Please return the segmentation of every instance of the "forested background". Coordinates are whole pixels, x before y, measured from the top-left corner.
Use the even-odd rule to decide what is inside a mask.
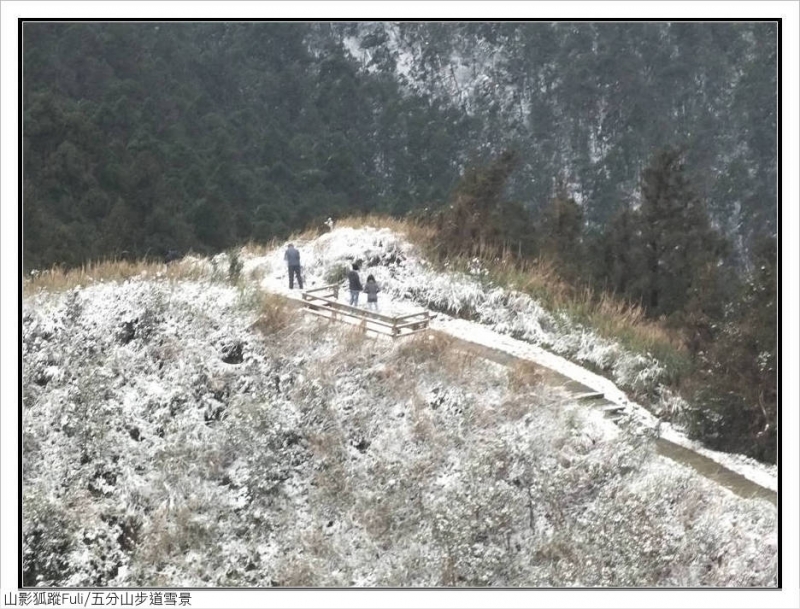
[[[476,243],[512,250],[520,258],[548,258],[567,280],[641,304],[649,314],[679,329],[693,358],[693,370],[681,382],[707,406],[695,432],[721,448],[740,447],[746,437],[751,455],[774,461],[777,393],[776,302],[777,162],[777,25],[773,23],[544,23],[286,23],[62,23],[26,22],[23,27],[23,269],[73,265],[105,257],[163,256],[169,250],[211,253],[251,240],[264,241],[337,217],[365,212],[411,215],[439,226],[444,247]]]
[[[507,148],[516,148],[522,161],[511,179],[510,195],[535,212],[546,205],[558,180],[568,185],[592,227],[602,226],[622,206],[635,200],[641,172],[655,151],[669,144],[685,150],[686,168],[720,228],[747,247],[754,235],[776,229],[776,24],[765,23],[53,23],[28,22],[23,27],[25,264],[31,268],[129,252],[140,254],[167,249],[217,250],[246,239],[282,236],[318,217],[370,210],[398,213],[443,202],[466,165],[487,160]]]

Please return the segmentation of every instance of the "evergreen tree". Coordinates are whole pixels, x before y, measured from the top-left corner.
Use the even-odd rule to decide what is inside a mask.
[[[488,253],[497,255],[505,250],[514,253],[530,254],[533,248],[534,225],[530,214],[518,203],[507,201],[504,196],[507,181],[518,162],[518,156],[512,151],[506,151],[487,166],[470,168],[453,191],[451,203],[438,212],[435,219],[440,235],[441,255],[458,254],[478,255]]]
[[[583,209],[567,193],[563,182],[558,188],[555,196],[548,207],[544,210],[538,231],[540,236],[539,253],[545,257],[556,262],[562,273],[565,277],[576,279],[581,275],[587,263],[585,255],[583,239]]]
[[[625,204],[613,215],[600,237],[592,244],[596,255],[592,257],[594,283],[602,289],[616,295],[641,304],[644,287],[642,283],[644,276],[644,250],[642,240],[641,214]]]
[[[763,237],[756,241],[753,259],[754,270],[742,285],[740,297],[734,300],[716,341],[702,359],[701,373],[696,384],[695,401],[697,408],[694,414],[692,430],[696,436],[716,449],[741,452],[767,462],[775,462],[777,454],[778,326],[777,296],[777,257],[776,240],[771,237]]]
[[[521,167],[506,184],[508,200],[524,201],[534,213],[551,201],[551,175],[570,175],[569,191],[579,193],[585,223],[601,231],[618,203],[634,190],[648,151],[678,142],[686,146],[686,159],[698,197],[707,202],[716,225],[740,237],[738,252],[744,258],[756,232],[775,229],[777,40],[776,24],[476,23],[30,23],[23,24],[23,191],[33,195],[24,263],[27,268],[61,262],[75,264],[104,252],[104,219],[121,199],[138,223],[132,233],[157,225],[166,229],[155,241],[145,236],[135,239],[140,255],[155,243],[186,240],[188,222],[193,247],[208,246],[193,227],[195,201],[216,197],[233,217],[227,239],[267,238],[299,228],[304,218],[376,209],[401,213],[445,201],[470,158],[484,164],[505,149],[518,149]],[[67,259],[58,258],[48,234],[68,235]],[[164,200],[181,220],[174,224],[155,217]],[[51,231],[34,228],[52,223]]]
[[[683,309],[691,297],[691,290],[699,286],[702,269],[713,269],[721,254],[721,240],[712,228],[704,205],[690,184],[686,174],[681,152],[675,149],[666,149],[657,153],[647,168],[643,171],[641,184],[642,202],[640,211],[644,260],[643,302],[652,316],[670,315]]]

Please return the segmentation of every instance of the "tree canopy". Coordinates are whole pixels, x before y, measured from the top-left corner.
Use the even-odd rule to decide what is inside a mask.
[[[24,265],[27,269],[59,263],[70,265],[101,256],[142,255],[171,249],[211,251],[246,240],[281,236],[321,217],[367,211],[398,213],[445,203],[462,172],[514,148],[520,159],[507,183],[511,198],[535,213],[553,201],[557,184],[582,207],[583,222],[601,229],[637,188],[642,170],[656,150],[678,146],[685,150],[687,171],[716,224],[748,252],[758,235],[775,231],[777,41],[775,23],[388,23],[166,22],[162,23],[26,22],[23,26]]]

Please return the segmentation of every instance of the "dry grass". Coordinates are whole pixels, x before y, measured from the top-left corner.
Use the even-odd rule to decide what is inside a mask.
[[[437,234],[435,228],[407,219],[402,219],[374,214],[363,215],[344,218],[336,221],[335,227],[343,226],[354,228],[374,227],[387,228],[397,233],[402,234],[411,242],[420,245],[434,243]]]
[[[403,358],[412,361],[420,363],[424,362],[441,360],[453,349],[454,341],[452,338],[438,332],[422,332],[404,341],[398,348],[398,355]]]
[[[260,257],[268,254],[284,244],[283,240],[276,238],[272,238],[271,240],[264,242],[249,241],[241,248],[241,252],[249,256]]]
[[[252,328],[267,336],[274,335],[287,327],[291,322],[293,315],[292,308],[284,297],[262,292],[257,295],[258,301],[256,304],[258,317],[256,321],[252,324]]]
[[[364,320],[361,324],[348,325],[342,332],[342,336],[343,354],[351,354],[373,344],[373,340],[368,341],[366,323]]]
[[[550,312],[565,312],[573,319],[590,327],[602,337],[618,341],[624,346],[638,352],[669,353],[685,353],[682,337],[673,329],[667,327],[664,321],[648,319],[642,307],[609,294],[584,287],[577,289],[559,276],[553,263],[544,259],[519,263],[507,260],[498,259],[485,263],[490,279],[496,284],[514,288],[535,298]]]
[[[87,286],[95,283],[123,281],[136,277],[173,280],[182,279],[198,279],[206,275],[205,270],[199,267],[177,262],[168,265],[158,262],[146,261],[106,260],[105,261],[93,262],[71,269],[66,269],[56,266],[48,270],[40,271],[35,275],[27,277],[23,280],[23,295],[29,295],[42,290],[50,292],[61,292],[79,286]]]
[[[480,365],[481,360],[475,353],[459,349],[452,345],[451,348],[446,348],[441,361],[442,365],[449,375],[457,378],[466,377],[476,370],[476,367]]]
[[[411,337],[402,339],[397,351],[398,357],[404,368],[408,365],[433,364],[449,378],[456,380],[467,378],[481,365],[482,359],[473,352],[458,348],[458,341],[452,337],[436,331],[425,331]]]
[[[387,364],[378,368],[371,373],[371,378],[376,382],[389,388],[393,388],[401,385],[404,377],[402,372],[397,365],[391,364]]]
[[[540,385],[543,381],[544,376],[541,367],[527,360],[518,360],[508,369],[508,377],[509,387],[516,393]]]

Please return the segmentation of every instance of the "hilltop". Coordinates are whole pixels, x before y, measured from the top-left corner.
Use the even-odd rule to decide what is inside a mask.
[[[774,586],[777,582],[777,509],[767,501],[742,498],[655,454],[651,432],[656,419],[622,390],[656,395],[651,409],[680,411],[680,400],[661,386],[658,360],[630,352],[509,286],[493,285],[479,259],[464,271],[436,267],[397,229],[343,225],[326,234],[297,236],[308,287],[342,280],[342,269],[356,259],[381,282],[383,311],[435,310],[434,332],[394,341],[306,315],[290,304],[282,244],[237,250],[210,258],[189,257],[170,265],[99,265],[86,274],[30,281],[23,302],[23,530],[26,585],[100,586]],[[490,344],[533,359],[543,357],[561,373],[578,373],[577,361],[589,363],[619,384],[616,394],[607,379],[583,369],[582,383],[604,382],[611,397],[627,403],[629,422],[617,426],[558,386],[549,385],[535,365],[502,366],[463,351],[447,334]],[[726,461],[767,486],[775,484],[775,469],[741,458]],[[665,423],[663,433],[679,434]]]

